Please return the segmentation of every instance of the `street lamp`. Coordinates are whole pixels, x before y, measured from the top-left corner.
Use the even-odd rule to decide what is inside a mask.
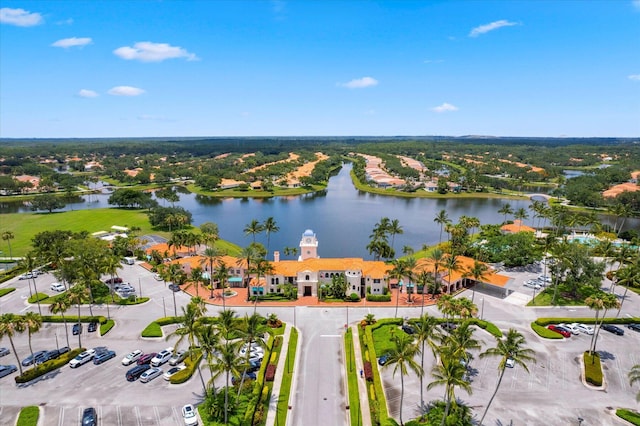
[[[482,321],[483,317],[484,303],[484,298],[481,298],[481,313],[480,318]]]

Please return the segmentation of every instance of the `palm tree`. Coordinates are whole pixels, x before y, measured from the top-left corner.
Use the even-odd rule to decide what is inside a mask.
[[[620,303],[615,294],[607,293],[602,291],[598,291],[585,299],[584,304],[591,309],[595,310],[595,330],[592,336],[589,350],[591,355],[595,355],[598,336],[599,336],[600,328],[604,321],[608,309],[614,309],[619,307]],[[601,320],[599,322],[599,314],[600,310],[604,310],[604,312]],[[592,357],[594,363],[596,358]]]
[[[505,203],[502,207],[502,208],[498,210],[499,215],[500,214],[504,214],[504,222],[502,223],[506,223],[507,221],[507,215],[510,215],[514,213],[512,206],[511,207],[510,203]]]
[[[214,247],[212,248],[209,247],[204,250],[202,257],[201,263],[209,266],[208,270],[210,289],[210,298],[213,298],[213,277],[214,273],[213,264],[217,262],[224,254],[224,252]]]
[[[451,314],[452,317],[454,312],[453,307],[455,299],[452,295],[448,294],[444,294],[440,296],[437,302],[437,307],[441,312],[443,314],[443,318],[446,320]]]
[[[633,262],[615,271],[615,278],[616,284],[623,285],[625,288],[616,316],[617,317],[619,316],[623,304],[626,299],[629,287],[640,287],[640,253],[638,253]]]
[[[448,275],[447,280],[450,286],[453,282],[452,281],[452,272],[454,271],[458,272],[460,269],[460,262],[458,261],[458,257],[452,254],[449,254],[444,260],[444,264],[443,266],[447,268],[448,272]]]
[[[464,321],[444,339],[444,344],[441,348],[441,352],[446,353],[451,359],[464,360],[468,367],[471,357],[468,351],[472,349],[480,349],[480,345],[478,341],[472,337],[476,329],[472,327],[470,321]]]
[[[433,296],[435,296],[438,285],[438,280],[439,276],[438,272],[439,268],[444,266],[444,253],[442,249],[436,248],[430,254],[427,259],[433,262],[434,272],[434,277],[435,283]]]
[[[462,319],[466,319],[474,317],[477,314],[478,310],[477,306],[469,299],[463,297],[455,299],[452,300],[454,312]]]
[[[77,322],[79,328],[81,321],[80,310],[80,305],[90,296],[87,288],[82,284],[76,284],[67,291],[67,297],[70,304],[77,304],[78,313]],[[78,347],[81,348],[82,347],[81,340],[81,334],[83,333],[78,333]]]
[[[112,281],[113,282],[114,277],[117,276],[117,270],[123,267],[119,258],[114,255],[108,255],[102,260],[103,270],[104,273],[109,274]],[[110,295],[111,293],[112,302],[116,303],[115,302],[114,294],[112,290],[113,286],[110,286],[109,289]]]
[[[246,236],[247,236],[251,235],[253,239],[253,243],[255,243],[256,234],[260,233],[264,230],[263,226],[258,220],[254,219],[250,222],[250,223],[246,225],[243,231]]]
[[[195,267],[191,269],[190,275],[191,281],[185,288],[189,288],[190,286],[194,285],[196,289],[196,297],[199,297],[199,283],[202,279],[203,275],[203,269],[200,267]]]
[[[432,275],[423,269],[416,277],[417,284],[422,287],[421,294],[422,295],[421,314],[422,316],[424,313],[424,299],[425,291],[427,291],[429,285],[432,281]]]
[[[240,392],[244,383],[245,378],[245,374],[249,366],[249,362],[251,355],[250,349],[254,342],[257,343],[259,347],[264,347],[265,343],[261,336],[266,335],[268,328],[265,324],[264,317],[255,313],[250,316],[246,314],[242,322],[239,326],[241,341],[247,346],[246,354],[245,365],[238,391],[238,397],[240,396]]]
[[[222,289],[223,310],[226,310],[226,297],[225,295],[227,282],[230,276],[230,269],[223,261],[219,260],[217,266],[216,272],[213,277],[213,279],[217,280],[219,284]]]
[[[400,424],[403,426],[403,410],[404,388],[404,376],[408,375],[410,369],[420,377],[423,375],[423,369],[415,360],[415,356],[419,351],[417,346],[413,342],[413,338],[405,334],[395,335],[394,346],[388,354],[388,360],[384,367],[394,366],[393,373],[393,377],[395,377],[396,372],[400,370],[401,385],[400,408]]]
[[[478,283],[482,283],[482,280],[486,279],[486,276],[489,269],[487,265],[474,259],[474,265],[465,272],[464,277],[473,277],[475,282],[472,288],[472,301],[474,300],[475,294],[475,285]]]
[[[436,341],[440,339],[440,334],[437,327],[438,323],[435,317],[430,316],[427,314],[423,314],[413,324],[415,332],[414,336],[417,340],[417,344],[421,346],[420,352],[421,356],[421,361],[420,366],[424,372],[425,345],[428,345],[435,357],[436,347]],[[425,407],[423,395],[423,376],[420,376],[420,397],[421,407]]]
[[[175,344],[176,348],[186,339],[189,344],[189,350],[192,361],[194,358],[194,350],[197,346],[197,340],[200,327],[200,320],[202,316],[201,311],[195,303],[189,303],[185,306],[181,307],[182,311],[182,314],[180,326],[173,332],[167,335],[166,339],[167,341],[171,338],[177,335],[178,339]]]
[[[399,317],[398,316],[398,312],[399,298],[402,287],[401,280],[405,277],[411,276],[412,272],[409,268],[407,262],[403,259],[394,259],[391,263],[393,268],[388,272],[389,278],[394,278],[399,281],[398,285],[397,302],[396,301],[395,318]]]
[[[445,209],[441,209],[434,219],[434,222],[438,223],[440,226],[440,234],[439,243],[443,242],[442,241],[442,233],[445,225],[449,223],[450,223],[447,213]]]
[[[243,360],[238,357],[237,354],[240,342],[231,343],[228,340],[225,344],[219,345],[217,350],[214,355],[214,363],[211,365],[214,378],[224,373],[226,382],[225,391],[224,416],[224,424],[228,424],[229,399],[230,377],[238,377],[244,366]]]
[[[211,324],[201,324],[198,330],[198,334],[197,338],[201,349],[207,365],[210,367],[214,362],[214,355],[220,342],[220,338],[217,330],[215,326]],[[205,393],[207,395],[207,390],[201,371],[199,363],[198,365],[198,371],[202,382]],[[216,389],[213,381],[211,381],[211,390],[215,396]]]
[[[640,364],[636,364],[638,365],[634,365],[628,375],[630,382],[630,387],[631,385],[632,387],[635,382],[640,382]],[[636,400],[640,402],[640,391],[636,396]]]
[[[72,306],[67,296],[58,298],[49,305],[49,311],[53,314],[57,314],[59,313],[62,317],[65,330],[66,336],[67,347],[70,347],[68,331],[66,320],[64,313]]]
[[[36,259],[35,252],[31,251],[24,256],[22,263],[27,269],[31,274],[36,267]],[[42,314],[40,302],[40,297],[38,297],[38,293],[36,283],[36,275],[32,274],[33,285],[39,314]]]
[[[212,222],[205,222],[200,225],[200,230],[203,236],[203,240],[208,247],[214,247],[215,243],[219,238],[219,230],[218,225]]]
[[[269,261],[263,258],[264,259],[258,259],[256,263],[253,264],[252,272],[256,274],[257,278],[257,285],[260,285],[260,278],[273,273],[273,267]],[[254,313],[256,313],[257,307],[258,296],[256,294],[254,302]]]
[[[519,232],[523,221],[529,217],[528,213],[527,213],[526,209],[521,207],[516,210],[514,214],[514,218],[520,220],[520,224],[518,230]]]
[[[399,219],[394,219],[389,222],[388,228],[387,226],[387,231],[391,236],[391,247],[395,250],[394,244],[395,236],[397,235],[401,235],[405,232],[404,231],[402,227],[399,223]]]
[[[436,379],[427,385],[427,391],[436,386],[445,385],[445,393],[444,397],[445,403],[445,409],[442,420],[441,425],[444,425],[452,404],[455,403],[455,387],[460,387],[470,394],[472,393],[471,384],[465,379],[466,371],[466,367],[462,365],[458,359],[449,357],[442,355],[439,363],[432,369],[432,376]]]
[[[15,234],[11,231],[7,230],[8,231],[3,231],[1,236],[3,240],[7,242],[9,251],[9,256],[11,260],[12,258],[12,249],[10,241],[11,240],[15,238]]]
[[[20,375],[24,374],[23,373],[21,362],[19,358],[12,338],[17,334],[19,334],[25,331],[26,327],[23,317],[12,313],[4,313],[0,318],[0,339],[4,337],[8,337],[15,357],[16,357]]]
[[[236,312],[233,310],[226,310],[219,313],[215,320],[216,327],[222,335],[225,341],[229,341],[231,335],[234,331],[236,327],[237,318],[236,317]]]
[[[40,329],[42,325],[42,316],[34,312],[28,311],[23,317],[24,324],[26,329],[28,333],[28,343],[30,352],[33,360],[32,338],[32,334],[37,333]]]
[[[271,233],[275,233],[279,231],[281,229],[277,226],[276,222],[273,217],[268,217],[262,225],[262,230],[265,231],[267,238],[267,253],[269,253],[270,243],[270,237]]]
[[[496,339],[497,343],[495,347],[491,348],[480,354],[480,358],[491,356],[501,357],[498,367],[500,374],[495,390],[490,399],[486,407],[479,424],[481,426],[493,400],[498,392],[506,367],[506,363],[508,359],[512,359],[515,364],[520,366],[528,373],[529,371],[525,361],[532,361],[535,363],[534,352],[532,349],[525,347],[526,342],[522,334],[511,328],[503,339]]]

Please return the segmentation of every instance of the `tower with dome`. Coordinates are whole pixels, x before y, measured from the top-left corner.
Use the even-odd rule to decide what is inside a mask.
[[[319,258],[317,251],[318,245],[318,241],[315,233],[310,229],[306,229],[303,234],[299,245],[300,249],[300,255],[298,260],[301,261],[314,258]]]

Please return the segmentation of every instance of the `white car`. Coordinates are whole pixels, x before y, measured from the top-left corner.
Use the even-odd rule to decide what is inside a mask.
[[[122,360],[122,365],[126,366],[130,365],[135,362],[141,357],[143,352],[140,350],[134,350],[125,356]]]
[[[540,275],[538,278],[538,280],[548,283],[550,283],[552,282],[552,278],[550,276],[546,275]]]
[[[564,323],[558,324],[570,331],[573,335],[578,335],[580,332],[579,328],[577,323],[565,324],[567,323]]]
[[[163,279],[161,275],[157,273],[155,274],[154,275],[154,279],[158,281],[162,281]]]
[[[188,350],[179,350],[170,358],[168,362],[170,366],[175,366],[184,360],[188,354]]]
[[[198,425],[198,420],[196,411],[193,405],[189,404],[182,407],[182,413],[185,426],[193,426]]]
[[[513,358],[509,357],[506,361],[505,365],[509,368],[514,368],[515,364],[515,362]]]
[[[76,368],[92,360],[95,354],[95,349],[90,349],[88,350],[83,352],[78,355],[73,359],[71,360],[69,364],[70,368]]]
[[[529,280],[523,284],[524,286],[525,287],[534,289],[538,290],[542,288],[539,284],[531,280]]]
[[[183,370],[186,369],[186,365],[179,365],[181,366],[176,366],[171,368],[166,371],[163,375],[164,380],[169,381],[172,376],[178,372]]]
[[[252,342],[250,347],[246,344],[243,345],[240,350],[239,354],[243,357],[247,355],[247,351],[248,349],[251,354],[252,357],[254,354],[264,354],[264,352],[263,348],[259,346],[260,345],[256,342]]]
[[[55,282],[50,285],[50,289],[54,291],[62,292],[66,290],[65,286],[61,283],[60,283]]]
[[[172,356],[173,348],[171,347],[166,349],[165,349],[156,354],[157,355],[151,359],[150,363],[152,367],[157,367],[167,362]]]
[[[590,326],[583,324],[577,324],[577,329],[581,332],[588,335],[593,335],[594,333],[594,328]]]
[[[163,371],[162,369],[156,367],[152,367],[141,374],[140,379],[141,383],[146,383],[152,380],[161,375],[162,375]]]

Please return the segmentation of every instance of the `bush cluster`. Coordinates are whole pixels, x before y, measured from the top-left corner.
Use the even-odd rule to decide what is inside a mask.
[[[194,354],[194,359],[191,358],[191,356],[187,356],[184,361],[186,368],[182,370],[171,376],[170,381],[171,384],[180,384],[185,382],[190,379],[193,375],[199,364],[202,358],[202,351],[198,349]]]
[[[265,381],[272,382],[273,382],[275,376],[276,366],[275,364],[269,364],[266,369],[265,377]]]
[[[364,364],[364,376],[367,381],[373,381],[373,370],[371,364],[371,362],[367,361],[365,361]]]
[[[600,358],[598,354],[592,355],[588,352],[585,352],[583,358],[585,370],[585,380],[589,383],[595,386],[602,386],[603,379],[603,375],[601,365]]]
[[[371,294],[367,294],[366,299],[367,301],[376,302],[390,302],[391,300],[391,294],[381,295],[376,294],[376,295]]]
[[[114,326],[115,324],[114,320],[107,320],[105,323],[100,325],[100,335],[102,336],[109,332]]]
[[[78,323],[78,316],[65,316],[63,321],[62,316],[53,316],[43,315],[42,318],[43,322],[60,323],[66,322],[69,323]],[[103,316],[80,316],[80,322],[84,323],[88,323],[94,321],[98,322],[100,324],[104,324],[107,322],[107,318]]]
[[[83,348],[77,348],[63,354],[59,357],[55,359],[47,361],[23,372],[23,374],[15,377],[15,380],[17,384],[26,383],[65,365],[80,353],[86,349]]]
[[[133,296],[131,296],[127,298],[122,298],[118,300],[117,304],[120,305],[135,305],[144,303],[148,301],[150,297],[136,297],[132,295]]]

